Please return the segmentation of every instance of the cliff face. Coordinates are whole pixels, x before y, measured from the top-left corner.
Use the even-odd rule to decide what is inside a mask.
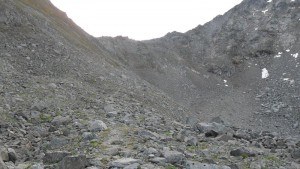
[[[279,1],[246,0],[225,14],[204,25],[184,33],[172,32],[161,38],[147,41],[136,41],[121,37],[112,38],[108,37],[94,38],[86,33],[47,0],[0,0],[0,169],[41,169],[45,168],[54,169],[142,168],[146,169],[179,168],[284,168],[299,169],[299,135],[299,56],[300,47],[299,40],[299,1]]]
[[[142,78],[164,91],[181,104],[188,107],[202,119],[208,119],[214,116],[222,116],[232,123],[239,125],[252,125],[256,127],[269,128],[273,130],[292,131],[293,125],[299,121],[299,79],[299,59],[297,54],[300,46],[299,37],[300,12],[299,1],[281,0],[268,1],[264,0],[246,0],[223,15],[217,17],[210,22],[185,33],[172,32],[161,38],[147,41],[140,42],[120,37],[115,38],[103,37],[98,39],[100,44],[106,48],[114,57],[128,67]],[[268,78],[262,78],[262,72],[264,68],[269,72]],[[286,126],[281,128],[275,126]]]

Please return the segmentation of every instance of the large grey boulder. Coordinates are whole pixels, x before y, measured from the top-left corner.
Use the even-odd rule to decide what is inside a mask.
[[[46,152],[44,157],[43,158],[43,162],[47,164],[55,163],[59,162],[65,157],[70,155],[71,153],[63,151],[50,151]]]
[[[60,169],[84,169],[86,166],[87,168],[88,162],[85,155],[80,155],[78,156],[70,156],[64,157],[62,161],[58,164],[59,168]]]
[[[89,129],[90,131],[95,132],[105,130],[108,128],[107,126],[103,121],[99,120],[93,120],[95,121],[91,121],[89,125]]]
[[[166,158],[166,162],[169,163],[174,164],[178,163],[179,164],[184,161],[185,157],[183,153],[176,151],[171,151],[167,150],[163,152],[163,156]]]

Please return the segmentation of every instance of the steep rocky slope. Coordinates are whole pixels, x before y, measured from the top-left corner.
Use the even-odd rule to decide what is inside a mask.
[[[99,38],[99,42],[118,60],[135,72],[142,78],[159,88],[180,103],[188,108],[204,121],[216,116],[221,116],[229,122],[238,126],[243,126],[260,130],[266,129],[283,133],[299,133],[299,91],[299,59],[298,55],[300,48],[299,34],[300,24],[300,14],[299,1],[283,0],[245,0],[222,16],[218,16],[210,22],[185,33],[172,32],[161,38],[152,40],[139,42],[122,37],[113,38],[107,37]],[[263,69],[270,75],[266,78],[262,78]]]
[[[213,36],[217,37],[216,41],[222,41],[222,36],[216,34],[224,31],[223,25],[229,22],[231,16],[240,17],[235,11],[246,9],[245,4],[251,4],[257,1],[246,1],[239,7],[235,8],[224,16],[185,34],[172,33],[162,38],[144,42],[138,42],[124,38],[93,38],[82,30],[63,13],[57,9],[47,0],[0,0],[0,158],[0,169],[40,169],[47,168],[54,169],[141,168],[145,169],[172,168],[219,168],[223,169],[236,168],[284,168],[299,169],[300,138],[295,135],[283,137],[279,131],[298,132],[287,128],[297,120],[298,82],[296,69],[292,72],[293,64],[297,64],[296,55],[290,56],[299,48],[298,31],[284,31],[291,34],[286,43],[294,44],[289,53],[284,52],[275,58],[284,60],[277,66],[284,64],[289,65],[285,73],[290,76],[281,83],[276,83],[272,76],[273,62],[266,62],[266,57],[273,61],[273,56],[269,57],[263,52],[257,52],[265,55],[253,57],[245,50],[245,58],[234,55],[224,54],[222,46],[212,46],[217,43],[212,41]],[[277,111],[278,115],[290,110],[290,116],[285,117],[292,123],[280,127],[277,132],[270,132],[266,125],[262,125],[263,131],[240,128],[243,119],[247,122],[251,116],[247,113],[261,103],[266,110]],[[298,17],[297,9],[298,1],[292,3],[288,2],[287,13],[281,18]],[[265,66],[271,74],[267,80],[261,80],[261,69]],[[245,71],[249,63],[258,64],[257,68]],[[299,23],[286,21],[285,25],[299,27]],[[222,118],[214,118],[209,122],[199,122],[221,114]],[[272,117],[264,110],[261,116]],[[232,116],[226,114],[230,105]],[[224,33],[223,39],[230,36]],[[243,105],[232,104],[238,101]],[[234,114],[237,109],[244,110]],[[234,42],[240,46],[243,42]],[[197,33],[201,30],[207,33]],[[208,44],[211,50],[206,49]],[[245,22],[242,18],[239,22]],[[249,75],[252,71],[253,77]]]

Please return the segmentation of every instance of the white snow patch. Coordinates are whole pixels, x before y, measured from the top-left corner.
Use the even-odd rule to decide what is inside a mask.
[[[294,53],[296,54],[291,54],[294,58],[298,58],[298,53]]]
[[[269,3],[273,1],[271,0],[266,1]]]
[[[290,49],[287,49],[286,52],[290,52]]]
[[[296,0],[291,0],[291,2],[294,2]]]
[[[255,28],[255,30],[258,30],[258,28]]]
[[[288,81],[291,85],[295,83],[295,80],[294,79],[284,78],[283,79],[284,81]]]
[[[227,86],[229,85],[225,84],[226,87],[229,87]]]
[[[263,68],[262,71],[262,79],[268,78],[269,77],[269,73],[267,69],[265,68]]]
[[[223,80],[225,84],[226,82],[227,84],[227,80]]]
[[[197,74],[199,74],[201,73],[193,69],[191,69],[191,71]]]
[[[269,10],[267,9],[261,12],[265,13],[264,14]]]
[[[278,52],[278,54],[273,57],[275,58],[280,58],[282,53],[283,52]]]

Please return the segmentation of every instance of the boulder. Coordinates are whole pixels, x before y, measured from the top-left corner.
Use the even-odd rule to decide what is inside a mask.
[[[4,162],[8,162],[9,161],[9,157],[7,149],[3,147],[1,147],[0,150],[0,156]]]
[[[89,125],[89,130],[93,132],[97,132],[99,131],[106,130],[108,127],[107,126],[103,121],[99,120],[93,120],[95,121],[91,121]]]
[[[51,123],[52,123],[52,125],[56,126],[65,125],[71,122],[73,120],[68,116],[64,117],[60,116],[58,116],[54,117],[54,118]]]
[[[64,157],[62,161],[58,164],[58,168],[61,169],[82,169],[88,166],[88,162],[85,155],[80,155],[78,156],[68,156]]]
[[[256,156],[256,153],[253,152],[245,148],[240,148],[230,151],[230,155],[233,156],[239,156],[248,157],[252,157]]]
[[[174,164],[178,163],[179,164],[183,162],[185,158],[184,154],[177,151],[171,151],[167,150],[163,152],[163,156],[166,158],[166,162],[169,163]]]
[[[14,149],[10,148],[6,149],[8,150],[9,161],[12,161],[14,164],[17,160],[17,155]]]
[[[119,168],[123,168],[132,164],[139,163],[140,163],[140,160],[131,158],[121,158],[123,159],[119,159],[114,161],[109,164],[109,165],[112,169],[114,167]]]
[[[68,156],[72,153],[61,151],[48,151],[50,152],[46,152],[44,157],[43,158],[43,162],[47,164],[57,163],[61,161],[64,157]]]
[[[1,157],[0,155],[0,169],[8,169]]]

